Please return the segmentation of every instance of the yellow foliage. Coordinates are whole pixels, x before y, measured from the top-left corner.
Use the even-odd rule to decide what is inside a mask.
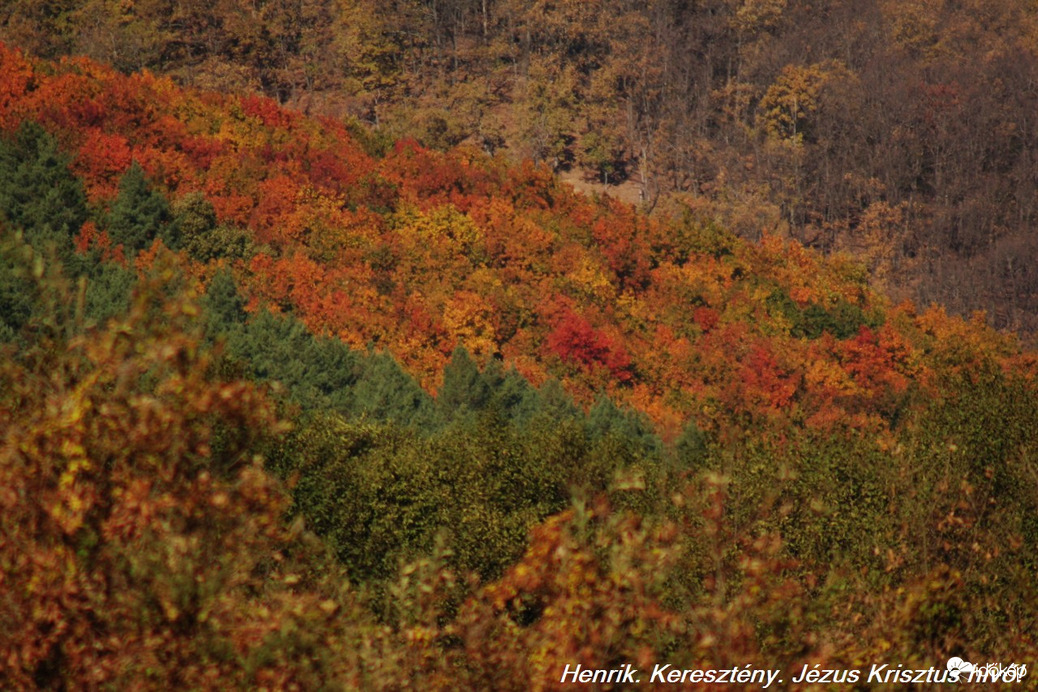
[[[588,256],[584,255],[579,260],[576,266],[566,275],[581,293],[585,297],[601,301],[611,301],[615,296],[616,290],[606,273],[598,263],[592,261]]]
[[[471,354],[478,357],[491,355],[497,350],[496,335],[492,319],[493,311],[481,296],[475,292],[462,290],[455,293],[444,309],[444,326],[457,343],[464,346]]]
[[[431,241],[437,244],[444,243],[448,248],[456,250],[468,250],[483,240],[483,232],[468,215],[461,212],[452,205],[448,204],[424,213],[414,207],[403,210],[397,214],[393,224],[420,240]]]
[[[771,27],[779,22],[787,6],[787,0],[729,0],[729,4],[736,4],[734,15],[730,20],[731,25],[741,32],[752,35]]]
[[[846,84],[855,80],[855,75],[841,61],[831,60],[806,66],[788,65],[784,67],[778,79],[768,88],[759,105],[758,124],[768,135],[777,139],[799,142],[803,140],[805,129],[809,126],[809,115],[818,109],[821,92],[830,83]]]
[[[807,367],[805,374],[805,384],[811,389],[819,389],[829,396],[847,397],[853,396],[860,391],[860,387],[856,384],[848,372],[834,363],[827,360],[818,359],[812,361]]]

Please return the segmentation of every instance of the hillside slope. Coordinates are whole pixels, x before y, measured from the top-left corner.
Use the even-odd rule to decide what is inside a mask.
[[[0,38],[48,58],[83,54],[128,73],[145,68],[188,85],[237,93],[261,93],[301,111],[356,117],[390,140],[412,135],[428,147],[444,150],[463,142],[597,181],[650,207],[669,214],[675,198],[694,205],[743,238],[758,239],[762,232],[789,236],[827,252],[850,250],[866,265],[875,284],[926,305],[935,300],[960,315],[984,308],[992,325],[1035,338],[1038,273],[1017,258],[1035,253],[1036,141],[1032,115],[1038,104],[1032,85],[1038,72],[1038,14],[1030,0],[904,0],[663,0],[635,3],[620,0],[537,2],[514,0],[329,0],[189,3],[67,0],[55,3],[0,3]]]
[[[977,342],[968,358],[1009,365],[1019,351],[1010,339],[931,311],[891,306],[869,289],[862,269],[839,259],[825,261],[796,245],[772,239],[749,245],[691,212],[680,222],[649,219],[614,201],[583,198],[536,166],[513,167],[467,149],[438,154],[404,140],[379,157],[366,152],[356,133],[331,120],[306,118],[263,99],[184,91],[148,74],[124,76],[80,59],[41,66],[9,48],[3,51],[4,94],[0,125],[9,132],[24,119],[39,121],[73,157],[73,171],[83,179],[89,201],[101,211],[113,203],[119,178],[135,160],[182,214],[196,214],[196,235],[231,239],[242,228],[251,243],[247,252],[217,247],[195,255],[232,260],[248,303],[294,313],[316,333],[335,335],[354,347],[387,349],[429,388],[435,389],[450,353],[460,344],[484,364],[499,357],[537,384],[555,376],[585,405],[602,391],[645,412],[671,436],[691,417],[704,429],[719,431],[732,414],[779,426],[825,427],[834,421],[881,428],[935,379],[929,371],[958,340]],[[104,221],[87,224],[79,243],[104,243]]]
[[[861,266],[773,238],[750,244],[690,210],[679,220],[650,219],[627,204],[579,195],[541,166],[517,165],[465,148],[435,153],[408,139],[384,147],[367,131],[285,110],[263,98],[186,90],[145,72],[126,76],[87,60],[39,61],[0,45],[0,682],[16,687],[292,687],[505,689],[558,688],[565,667],[774,668],[786,679],[806,666],[865,671],[873,663],[941,671],[949,657],[1019,663],[1033,660],[1038,619],[1038,506],[1033,461],[1038,450],[1038,358],[981,323],[890,302],[869,288]]]

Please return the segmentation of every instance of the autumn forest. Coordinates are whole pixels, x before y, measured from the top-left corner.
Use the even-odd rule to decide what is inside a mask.
[[[791,678],[804,667],[868,671],[873,664],[943,670],[948,660],[1034,664],[1038,648],[1038,392],[1038,235],[1038,9],[1023,0],[648,0],[400,0],[0,1],[0,687],[15,689],[564,689],[566,667],[641,670],[641,682],[597,681],[595,689],[650,687],[653,667],[706,670],[751,666],[779,671],[775,689],[849,689]],[[687,680],[669,688],[726,688]]]

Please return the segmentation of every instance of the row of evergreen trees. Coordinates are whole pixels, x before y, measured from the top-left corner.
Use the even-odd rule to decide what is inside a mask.
[[[556,421],[586,420],[589,434],[596,439],[614,434],[634,440],[645,453],[657,452],[663,446],[645,417],[629,409],[620,409],[606,397],[601,397],[586,416],[555,379],[537,389],[520,374],[492,359],[483,370],[463,347],[456,348],[444,371],[442,384],[435,396],[429,395],[388,353],[356,351],[338,339],[314,335],[295,317],[262,309],[249,316],[230,272],[225,269],[216,272],[202,301],[210,337],[225,344],[225,365],[254,380],[276,382],[284,387],[285,397],[307,411],[329,411],[351,418],[398,424],[430,432],[489,413],[522,427],[544,415]]]
[[[99,323],[128,307],[133,274],[124,264],[101,261],[100,252],[76,253],[74,240],[87,220],[96,219],[107,232],[113,244],[122,245],[127,256],[131,257],[160,237],[171,249],[180,246],[177,230],[167,199],[150,185],[140,166],[134,163],[121,180],[117,197],[108,209],[89,207],[82,182],[69,171],[70,157],[60,151],[56,140],[39,125],[25,120],[11,138],[0,138],[0,221],[7,237],[18,231],[36,256],[53,258],[61,262],[69,275],[86,277],[85,310],[87,319]],[[14,338],[32,317],[32,285],[10,249],[0,268],[0,335],[7,340]]]
[[[190,194],[173,205],[151,184],[140,165],[134,161],[120,180],[118,194],[109,205],[89,205],[83,184],[69,169],[70,157],[59,149],[56,139],[37,123],[27,120],[9,137],[0,137],[0,220],[6,233],[19,232],[38,255],[54,257],[61,261],[70,277],[88,277],[85,302],[87,319],[100,323],[127,307],[133,277],[127,266],[133,258],[159,238],[168,249],[183,250],[199,261],[247,258],[254,250],[244,229],[218,225],[213,207],[199,194]],[[29,320],[31,287],[20,280],[10,258],[0,268],[0,335],[11,339]],[[74,241],[88,219],[105,232],[112,247],[121,246],[126,263],[102,262],[98,247],[77,254]]]
[[[438,540],[447,540],[451,566],[491,579],[520,557],[530,530],[545,518],[566,508],[574,493],[587,496],[615,492],[620,503],[634,499],[623,491],[625,477],[644,490],[666,469],[697,464],[705,457],[705,439],[693,426],[677,448],[667,450],[644,417],[601,397],[586,415],[554,379],[536,389],[514,369],[493,360],[482,370],[464,348],[455,349],[435,397],[429,394],[386,353],[356,351],[337,339],[315,336],[293,317],[264,310],[248,316],[229,272],[221,271],[214,278],[203,301],[210,334],[225,345],[223,364],[231,373],[278,384],[285,404],[295,409],[296,429],[267,454],[272,470],[293,483],[294,508],[348,568],[354,581],[381,584],[396,575],[401,564],[432,553]]]
[[[59,151],[57,141],[38,124],[27,119],[10,138],[0,139],[0,213],[9,227],[23,230],[28,242],[39,251],[53,245],[62,259],[68,259],[72,251],[71,240],[91,215],[82,182],[69,171],[70,157]],[[128,255],[135,254],[150,245],[155,238],[161,238],[168,248],[177,249],[181,244],[179,229],[166,198],[151,186],[140,166],[135,161],[121,179],[117,196],[109,209],[99,215],[113,243],[122,245]]]

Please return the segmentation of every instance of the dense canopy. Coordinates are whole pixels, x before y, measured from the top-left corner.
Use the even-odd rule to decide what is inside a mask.
[[[405,137],[390,144],[362,125],[287,109],[267,97],[185,89],[147,70],[127,75],[84,58],[40,59],[0,44],[0,682],[14,687],[183,687],[517,689],[558,687],[565,666],[719,668],[754,664],[792,675],[802,667],[939,666],[953,655],[976,662],[1033,660],[1038,612],[1038,501],[1033,466],[1038,440],[1038,360],[1013,337],[934,307],[894,304],[870,285],[868,268],[846,256],[828,257],[772,234],[750,243],[694,202],[672,215],[650,215],[614,198],[579,194],[542,163],[516,163],[466,144],[440,151]],[[785,71],[769,94],[774,138],[806,137],[799,113],[783,111],[790,90],[821,85],[830,64],[813,72]],[[787,3],[747,3],[745,35],[769,31]],[[602,37],[529,31],[543,46],[592,45]]]

